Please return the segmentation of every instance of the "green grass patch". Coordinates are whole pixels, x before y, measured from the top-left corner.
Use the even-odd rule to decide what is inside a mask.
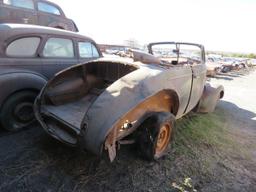
[[[185,153],[189,155],[194,155],[194,153],[201,149],[225,148],[228,145],[233,144],[232,140],[227,136],[228,132],[226,128],[227,126],[224,114],[220,111],[209,114],[198,114],[192,113],[181,119],[176,122],[176,129],[175,140],[173,144],[175,152],[181,155]]]

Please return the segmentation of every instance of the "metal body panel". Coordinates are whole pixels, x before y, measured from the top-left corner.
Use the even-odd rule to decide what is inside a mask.
[[[202,96],[200,100],[197,108],[197,112],[206,113],[208,113],[213,112],[216,106],[218,101],[224,97],[224,88],[222,85],[210,84],[206,84],[204,88],[204,90]]]
[[[104,141],[109,133],[114,130],[116,124],[120,123],[119,120],[131,111],[135,110],[137,106],[141,104],[146,100],[162,91],[171,91],[177,95],[177,99],[174,104],[178,105],[176,113],[175,112],[176,118],[182,117],[189,102],[192,79],[192,70],[190,65],[178,66],[163,66],[151,64],[133,63],[139,68],[119,79],[112,84],[92,102],[85,116],[80,128],[81,130],[85,128],[85,132],[82,130],[79,134],[83,139],[83,147],[92,152],[99,155],[101,152]],[[37,118],[49,134],[58,139],[66,143],[69,143],[61,138],[60,138],[51,131],[48,131],[50,125],[43,121],[40,113],[47,108],[44,103],[47,96],[47,90],[51,90],[54,89],[54,85],[59,85],[58,78],[61,83],[62,79],[68,81],[65,77],[71,76],[72,71],[83,71],[82,66],[86,66],[92,64],[92,66],[97,65],[102,66],[110,61],[105,59],[101,59],[97,61],[94,61],[72,67],[58,74],[51,80],[47,84],[38,97],[35,108]],[[167,109],[150,106],[150,101],[147,107],[147,111],[143,111],[142,115],[146,112],[153,112],[150,110],[172,110],[171,108]],[[120,65],[127,65],[127,62],[121,61],[112,61],[111,62]],[[158,102],[162,103],[161,98]],[[104,75],[102,71],[100,75]]]
[[[42,64],[42,70],[43,74],[45,74],[48,79],[54,76],[54,74],[55,74],[60,71],[73,65],[78,63],[78,59],[76,58],[61,59],[55,58],[40,58],[40,60]]]
[[[55,75],[42,90],[35,103],[35,110],[36,116],[39,121],[48,134],[65,143],[75,146],[79,146],[100,156],[104,149],[108,150],[111,162],[116,155],[116,143],[127,136],[133,133],[140,125],[148,114],[156,112],[171,112],[178,119],[198,106],[215,105],[210,108],[214,108],[220,96],[206,97],[212,99],[216,100],[212,103],[207,103],[205,99],[199,99],[207,93],[208,87],[205,88],[206,74],[206,70],[204,52],[203,46],[195,44],[189,44],[200,47],[202,51],[201,59],[201,63],[194,64],[194,62],[171,64],[162,63],[162,61],[151,55],[137,51],[133,53],[133,59],[120,59],[104,58],[71,67]],[[58,110],[67,109],[66,113],[69,113],[68,106],[75,107],[72,102],[77,102],[85,96],[91,94],[93,89],[102,87],[93,100],[81,106],[81,110],[86,111],[82,122],[73,123],[76,116],[76,110],[72,111],[72,122],[66,121],[71,117],[63,118],[63,111],[59,113]],[[61,116],[54,117],[51,111],[54,111],[54,114],[62,114]],[[99,82],[102,86],[97,86]],[[214,92],[209,91],[210,95]]]
[[[41,60],[42,59],[36,58],[16,58],[0,57],[0,69],[4,71],[7,70],[12,69],[10,70],[14,71],[16,70],[17,72],[20,70],[24,71],[25,69],[28,73],[31,72],[35,72],[39,74],[44,74],[43,71]]]
[[[55,14],[50,14],[42,12],[38,12],[38,18],[37,16],[38,24],[39,25],[46,26],[56,28],[63,29],[71,31],[77,32],[78,30],[75,26],[72,20],[66,18],[61,16],[53,15]]]
[[[192,84],[191,95],[190,102],[186,111],[187,112],[191,111],[198,103],[200,98],[201,98],[204,88],[204,87],[206,80],[206,66],[204,65],[192,65],[192,71],[193,75],[192,78],[193,82]]]
[[[87,40],[85,41],[94,42],[94,40],[90,38],[79,33],[77,33],[69,31],[62,30],[50,28],[48,27],[32,25],[16,24],[4,23],[6,24],[1,24],[0,27],[1,34],[0,38],[5,40],[11,37],[22,35],[31,34],[38,34],[38,35],[42,34],[61,35],[66,36],[70,36],[76,38],[85,39]]]
[[[3,4],[0,4],[0,23],[13,23],[32,24],[36,24],[38,23],[37,12],[35,9],[26,9],[12,6]]]
[[[184,115],[185,108],[189,100],[189,92],[191,85],[192,72],[190,66],[178,68],[172,67],[168,69],[145,65],[117,81],[107,88],[105,92],[100,95],[87,112],[83,123],[86,128],[84,138],[86,149],[91,151],[96,154],[100,154],[101,150],[102,144],[107,136],[112,130],[115,123],[124,115],[146,99],[154,95],[163,90],[175,90],[179,98],[180,106],[176,118],[179,118]],[[97,117],[97,120],[94,118]]]

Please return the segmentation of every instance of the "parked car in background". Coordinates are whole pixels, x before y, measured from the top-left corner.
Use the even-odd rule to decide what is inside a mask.
[[[132,50],[132,58],[103,58],[74,66],[64,70],[54,76],[41,91],[35,102],[35,116],[46,132],[54,138],[66,144],[79,147],[100,156],[106,151],[111,161],[116,157],[117,149],[123,144],[136,144],[142,156],[148,160],[158,159],[165,155],[174,133],[174,120],[182,117],[192,110],[203,112],[212,112],[220,98],[224,95],[224,86],[211,86],[206,83],[206,72],[204,48],[202,45],[186,43],[163,42],[149,44],[149,54],[138,50]],[[165,52],[164,56],[159,54]]]
[[[209,77],[213,77],[219,73],[221,72],[223,67],[222,66],[219,62],[219,59],[215,58],[210,58],[208,57],[206,61],[207,73],[205,74]]]
[[[248,62],[250,66],[255,67],[256,65],[256,59],[250,59]]]
[[[90,38],[84,36],[77,33],[46,27],[32,25],[12,24],[0,24],[0,85],[1,89],[0,94],[0,122],[5,129],[12,131],[20,129],[29,124],[33,119],[33,112],[32,107],[34,99],[37,94],[47,81],[51,77],[60,70],[81,62],[85,62],[102,56],[102,55],[95,42]]]
[[[247,58],[235,58],[235,62],[238,69],[248,69],[249,67],[249,59]]]
[[[42,0],[0,0],[0,23],[11,23],[30,24],[39,25],[57,28],[67,30],[78,32],[78,28],[74,22],[66,17],[62,9],[56,4],[48,1]]]
[[[248,68],[247,61],[247,59],[239,58],[227,57],[223,57],[221,63],[223,67],[222,68],[222,72],[228,72],[233,70],[246,69]]]

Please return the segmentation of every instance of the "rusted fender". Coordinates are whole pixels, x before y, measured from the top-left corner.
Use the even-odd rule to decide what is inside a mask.
[[[218,101],[222,98],[224,97],[224,88],[222,85],[206,84],[204,88],[203,94],[201,98],[197,107],[197,108],[196,112],[205,113],[209,113],[214,111]]]
[[[153,95],[154,95],[163,90],[173,90],[177,91],[178,98],[181,95],[186,95],[181,91],[185,91],[181,89],[183,82],[182,80],[176,81],[167,81],[166,78],[169,77],[175,77],[175,73],[179,72],[184,74],[185,71],[179,70],[180,71],[173,70],[159,69],[161,68],[150,66],[152,67],[141,67],[141,68],[120,79],[107,88],[105,92],[98,97],[96,101],[92,104],[90,108],[87,112],[81,127],[81,135],[83,143],[82,147],[95,154],[100,155],[103,150],[105,140],[108,134],[113,130],[114,126],[119,119],[123,117],[125,113],[129,112],[142,102]],[[178,113],[176,117],[181,116],[187,102],[180,101],[180,105]]]

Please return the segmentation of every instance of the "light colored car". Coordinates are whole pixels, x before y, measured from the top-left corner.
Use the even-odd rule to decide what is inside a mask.
[[[209,77],[213,77],[217,75],[217,74],[221,72],[223,67],[222,64],[220,64],[218,59],[210,58],[208,58],[206,62],[207,72],[206,76],[207,75]]]
[[[104,58],[77,65],[63,71],[55,75],[42,90],[35,102],[35,113],[38,120],[46,132],[54,138],[66,144],[73,146],[78,146],[95,154],[100,156],[106,150],[111,161],[116,157],[118,146],[125,144],[131,144],[136,143],[141,155],[146,159],[150,160],[157,159],[166,154],[174,133],[174,120],[182,117],[192,110],[203,112],[213,112],[218,101],[224,94],[224,90],[222,86],[211,86],[206,83],[206,72],[204,48],[202,45],[186,43],[161,42],[149,44],[149,54],[138,51],[133,51],[133,58],[129,60],[129,58]],[[163,57],[158,53],[163,52],[170,52]]]

